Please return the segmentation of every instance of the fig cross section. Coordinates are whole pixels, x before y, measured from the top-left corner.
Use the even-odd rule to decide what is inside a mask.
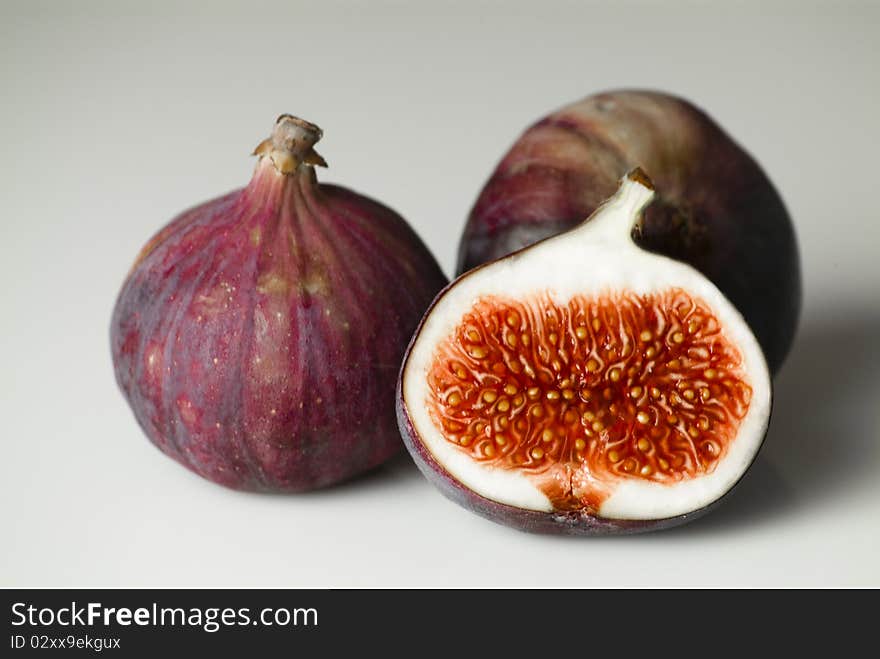
[[[760,449],[769,421],[772,391],[769,369],[761,346],[744,317],[711,280],[689,264],[643,249],[634,241],[655,191],[646,173],[635,169],[621,180],[619,190],[579,226],[466,273],[438,295],[413,337],[402,367],[398,393],[398,423],[410,453],[424,474],[450,499],[491,520],[529,531],[586,535],[635,532],[677,525],[705,513],[737,485]]]

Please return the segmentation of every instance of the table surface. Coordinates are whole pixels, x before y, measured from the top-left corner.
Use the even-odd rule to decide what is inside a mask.
[[[880,49],[879,6],[748,3],[725,9],[674,4],[597,6],[546,3],[296,3],[233,4],[4,2],[0,7],[0,169],[3,377],[0,383],[4,457],[0,462],[0,585],[510,586],[880,585],[880,349],[880,220],[876,201]],[[148,444],[114,383],[108,344],[109,317],[119,286],[140,246],[177,211],[246,183],[254,163],[247,155],[282,111],[316,120],[326,131],[321,150],[332,166],[319,175],[381,199],[407,217],[451,275],[458,236],[471,203],[497,160],[524,127],[548,111],[591,92],[614,87],[652,87],[682,94],[705,108],[756,156],[778,186],[797,224],[804,266],[805,304],[798,341],[776,384],[775,410],[765,447],[743,483],[716,512],[684,528],[642,536],[587,539],[531,536],[483,520],[447,501],[424,480],[405,454],[366,476],[327,490],[293,497],[230,492],[190,474]]]

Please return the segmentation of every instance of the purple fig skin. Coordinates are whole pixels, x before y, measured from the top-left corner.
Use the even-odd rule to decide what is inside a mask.
[[[742,481],[742,477],[723,495],[708,505],[688,513],[663,519],[641,520],[604,518],[583,511],[548,512],[523,509],[494,501],[480,495],[464,486],[436,460],[421,440],[408,413],[403,391],[405,368],[414,344],[426,319],[436,304],[456,283],[452,282],[439,293],[425,313],[408,346],[402,364],[398,381],[396,401],[397,424],[405,446],[420,471],[446,498],[464,508],[488,520],[520,531],[548,535],[587,536],[628,535],[668,529],[691,522],[710,512],[726,500]],[[751,462],[757,457],[757,450]],[[748,467],[743,473],[743,477],[748,471]]]
[[[145,433],[159,449],[199,475],[233,489],[292,493],[334,484],[383,463],[402,448],[393,409],[397,372],[408,340],[433,296],[447,281],[434,258],[406,222],[388,207],[344,188],[317,183],[312,167],[305,163],[286,175],[264,156],[248,187],[192,208],[167,224],[143,249],[120,292],[112,317],[111,346],[117,381]]]
[[[615,191],[619,178],[638,165],[651,176],[658,194],[645,214],[640,232],[633,237],[640,246],[690,264],[710,279],[743,315],[761,345],[772,374],[778,371],[792,344],[801,307],[801,278],[797,243],[791,220],[777,191],[757,163],[705,113],[684,99],[649,91],[613,91],[588,97],[553,113],[531,126],[504,156],[482,190],[470,214],[459,246],[458,274],[578,225]]]

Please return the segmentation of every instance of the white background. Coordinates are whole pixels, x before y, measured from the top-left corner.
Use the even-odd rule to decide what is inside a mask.
[[[614,3],[614,7],[551,3],[296,3],[4,2],[0,8],[0,254],[2,343],[0,349],[0,585],[526,586],[727,585],[880,585],[880,282],[878,186],[880,15],[877,5],[752,4]],[[685,528],[637,537],[586,539],[532,536],[492,524],[446,501],[420,475],[405,454],[361,480],[299,497],[230,492],[194,476],[158,452],[143,436],[114,382],[107,331],[114,298],[137,251],[155,230],[183,208],[247,183],[254,162],[247,156],[282,111],[317,121],[326,131],[319,150],[331,164],[320,176],[377,197],[407,216],[451,275],[457,239],[470,206],[496,161],[526,125],[554,108],[597,90],[641,85],[680,93],[704,107],[758,158],[777,185],[797,223],[804,266],[806,300],[799,340],[777,383],[775,411],[765,448],[746,480],[717,512]]]

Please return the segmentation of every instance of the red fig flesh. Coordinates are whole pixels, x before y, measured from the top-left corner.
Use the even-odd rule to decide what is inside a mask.
[[[501,469],[522,469],[539,475],[542,490],[557,510],[580,509],[586,502],[598,509],[606,493],[597,484],[606,477],[630,477],[666,484],[712,471],[725,454],[747,411],[752,392],[743,375],[741,354],[723,333],[708,306],[679,288],[659,294],[602,296],[598,298],[574,297],[564,306],[545,295],[522,301],[482,296],[451,336],[439,346],[429,372],[431,415],[444,428],[447,441],[466,448],[473,460]],[[579,483],[568,475],[577,463],[588,463],[591,479]],[[606,441],[591,441],[603,433],[608,433]],[[619,344],[607,349],[610,335]],[[653,360],[655,368],[643,368]]]
[[[117,380],[148,438],[165,453],[207,479],[237,489],[292,492],[329,485],[380,464],[402,446],[394,421],[394,387],[402,353],[421,315],[446,280],[433,257],[405,221],[389,208],[345,188],[317,183],[313,166],[324,162],[312,147],[322,134],[316,126],[284,114],[278,121],[272,136],[256,149],[259,160],[248,187],[195,207],[173,220],[144,247],[122,288],[112,317],[111,342]]]
[[[759,340],[772,372],[777,371],[789,350],[795,332],[801,301],[801,280],[797,246],[791,221],[778,193],[758,164],[702,111],[681,98],[648,91],[617,91],[591,96],[552,113],[529,128],[502,159],[481,192],[471,212],[459,247],[459,273],[571,228],[593,213],[601,202],[612,195],[623,173],[638,166],[649,172],[656,187],[656,200],[647,210],[635,239],[640,246],[692,265],[711,280],[740,311]]]

